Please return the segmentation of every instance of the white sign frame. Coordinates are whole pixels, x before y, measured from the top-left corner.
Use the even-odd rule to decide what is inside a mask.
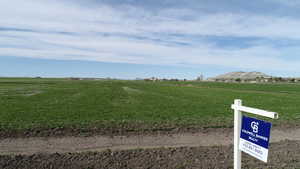
[[[241,160],[242,156],[240,148],[239,150],[240,138],[241,125],[242,117],[242,112],[245,112],[263,116],[275,119],[278,119],[279,117],[278,113],[274,112],[271,112],[259,109],[242,106],[242,100],[238,99],[236,99],[235,98],[234,103],[231,107],[234,111],[234,169],[241,169]]]

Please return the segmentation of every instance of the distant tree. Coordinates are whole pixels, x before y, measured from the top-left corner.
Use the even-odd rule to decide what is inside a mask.
[[[277,82],[282,82],[283,81],[282,77],[276,77],[275,80]]]
[[[293,77],[290,81],[294,83],[296,82],[296,79],[294,78]]]
[[[241,82],[241,80],[242,79],[238,78],[234,81],[239,82]]]

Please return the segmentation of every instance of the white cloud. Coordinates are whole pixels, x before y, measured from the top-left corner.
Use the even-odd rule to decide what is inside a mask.
[[[254,69],[266,68],[274,70],[283,70],[287,69],[295,70],[300,60],[289,61],[282,56],[282,52],[271,45],[259,45],[246,48],[224,49],[200,39],[168,36],[170,34],[209,36],[258,37],[274,39],[293,39],[300,40],[300,21],[289,18],[281,18],[252,15],[232,14],[227,13],[221,14],[209,14],[192,11],[188,9],[170,9],[154,13],[130,6],[124,6],[123,10],[103,5],[91,9],[56,1],[20,0],[0,1],[0,27],[31,29],[39,32],[0,31],[0,45],[7,45],[0,50],[0,55],[17,56],[52,59],[89,60],[109,62],[120,62],[146,64],[159,64],[174,65],[182,63],[189,64],[209,64]],[[52,32],[72,32],[77,34],[76,37]],[[3,36],[15,36],[23,40],[12,39]],[[114,36],[103,36],[96,33],[108,33]],[[173,42],[182,43],[188,43],[191,45],[177,45]],[[166,42],[161,42],[148,39],[162,39]],[[34,49],[28,49],[24,47],[33,45]],[[139,39],[134,37],[146,37],[146,39]]]

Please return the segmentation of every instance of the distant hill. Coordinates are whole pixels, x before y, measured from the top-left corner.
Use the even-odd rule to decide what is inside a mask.
[[[211,78],[207,79],[210,81],[235,81],[237,80],[248,81],[260,79],[268,79],[272,78],[272,76],[259,72],[232,72],[224,74]]]

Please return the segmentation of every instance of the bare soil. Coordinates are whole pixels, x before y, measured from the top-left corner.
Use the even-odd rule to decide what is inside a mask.
[[[39,127],[28,129],[0,129],[0,139],[9,138],[17,138],[40,137],[64,137],[69,136],[80,137],[95,136],[99,135],[112,136],[120,135],[122,136],[127,135],[125,136],[132,135],[146,135],[167,134],[165,135],[172,134],[182,133],[189,132],[210,132],[216,130],[216,129],[221,130],[232,130],[232,127],[228,126],[217,126],[212,128],[210,127],[203,127],[193,126],[179,127],[173,124],[162,124],[154,125],[156,124],[151,125],[139,123],[140,124],[125,124],[112,126],[108,127],[106,126],[88,127],[84,128],[79,126],[67,127],[45,128],[39,128]],[[295,126],[292,127],[295,128]]]
[[[233,134],[232,129],[212,129],[208,130],[205,130],[201,132],[189,132],[173,134],[132,135],[114,136],[107,136],[103,135],[84,137],[76,137],[72,136],[60,137],[41,137],[19,138],[10,138],[0,139],[0,154],[26,154],[28,155],[38,153],[60,153],[75,152],[98,151],[103,151],[108,149],[115,150],[122,150],[142,148],[176,147],[181,147],[214,146],[229,145],[233,143]],[[287,130],[277,129],[272,129],[271,142],[279,142],[287,139],[296,141],[300,141],[300,128],[298,129],[291,129]]]
[[[116,136],[103,136],[77,137],[43,137],[21,138],[8,138],[0,140],[0,154],[26,154],[28,155],[38,153],[60,153],[75,152],[98,151],[103,151],[108,149],[115,150],[122,150],[142,148],[176,147],[182,147],[187,146],[191,147],[204,146],[209,146],[230,145],[232,142],[232,132],[222,129],[224,130],[215,130],[212,134],[212,132],[185,133],[171,134],[167,135],[163,134],[149,135],[138,135]]]
[[[152,124],[152,125],[141,123],[123,124],[119,124],[113,125],[109,127],[105,125],[99,126],[90,126],[85,128],[78,126],[63,127],[47,128],[41,128],[37,127],[29,129],[6,129],[0,128],[0,139],[9,138],[18,138],[41,137],[64,137],[69,136],[80,137],[99,136],[97,135],[113,136],[120,135],[118,136],[143,135],[153,135],[162,134],[166,135],[173,134],[184,133],[188,132],[191,133],[195,133],[199,132],[206,133],[224,130],[225,132],[233,130],[233,126],[224,126],[221,121],[220,124],[216,124],[214,127],[200,127],[196,125],[182,126],[178,127],[177,125],[173,124]],[[281,123],[273,126],[272,129],[285,130],[300,128],[300,124],[297,122],[289,121],[289,123]]]
[[[224,169],[233,168],[232,164],[233,164],[232,158],[233,150],[232,145],[227,146],[210,146],[170,148],[142,149],[115,151],[108,150],[101,152],[69,153],[38,154],[30,155],[0,156],[0,168],[5,169],[77,169],[197,169],[201,168],[206,169]],[[243,168],[252,169],[256,168],[259,169],[263,168],[290,169],[300,168],[300,141],[286,141],[271,144],[271,148],[269,158],[269,163],[263,163],[247,155],[243,155]]]
[[[182,132],[170,134],[163,133],[159,133],[147,135],[119,135],[113,136],[103,135],[99,135],[84,137],[76,137],[72,136],[62,137],[38,137],[0,138],[0,168],[7,169],[30,168],[52,169],[56,168],[93,169],[111,169],[126,168],[130,169],[141,168],[161,169],[206,168],[232,168],[232,153],[233,155],[232,140],[233,136],[232,129],[208,129],[196,132]],[[246,155],[243,155],[243,168],[300,168],[300,128],[284,128],[282,129],[276,128],[272,130],[271,144],[269,155],[269,163],[266,164]]]

